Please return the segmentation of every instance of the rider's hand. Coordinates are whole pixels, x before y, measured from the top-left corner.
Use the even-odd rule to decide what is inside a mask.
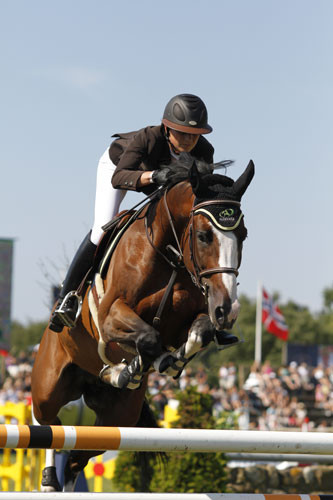
[[[151,179],[153,183],[157,184],[159,186],[166,186],[169,182],[170,177],[172,173],[172,171],[170,167],[166,167],[153,171]]]

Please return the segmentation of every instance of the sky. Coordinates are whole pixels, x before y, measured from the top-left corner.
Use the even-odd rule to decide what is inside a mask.
[[[186,92],[199,95],[206,103],[213,132],[207,137],[215,148],[215,160],[232,159],[236,162],[226,173],[237,179],[251,158],[256,164],[256,175],[241,202],[249,234],[244,246],[238,291],[255,299],[258,280],[271,292],[278,292],[282,305],[290,299],[319,313],[323,305],[322,291],[333,284],[332,272],[333,104],[333,2],[329,0],[171,0],[164,2],[153,0],[118,2],[111,0],[58,0],[52,3],[41,0],[0,0],[1,89],[0,96],[1,238],[15,238],[12,295],[12,319],[25,323],[47,319],[50,311],[50,286],[63,279],[65,269],[93,222],[96,171],[99,158],[110,144],[112,134],[159,124],[166,104],[173,95]],[[121,208],[129,208],[144,196],[128,193]]]

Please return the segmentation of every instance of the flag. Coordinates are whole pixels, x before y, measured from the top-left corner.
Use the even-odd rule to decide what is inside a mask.
[[[263,296],[262,307],[262,321],[267,331],[271,333],[276,336],[282,340],[287,341],[289,332],[284,317],[281,312],[278,306],[274,303],[272,299],[266,291],[267,290],[262,289]]]

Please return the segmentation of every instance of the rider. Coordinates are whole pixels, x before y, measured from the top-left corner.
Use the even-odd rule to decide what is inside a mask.
[[[214,147],[201,135],[210,133],[213,129],[208,123],[208,114],[204,102],[197,96],[190,94],[181,94],[172,98],[165,107],[161,125],[146,127],[138,131],[125,134],[114,134],[116,138],[107,149],[98,163],[94,223],[92,229],[84,239],[73,259],[61,288],[57,304],[50,321],[49,328],[56,332],[61,332],[64,326],[74,327],[78,309],[78,300],[73,291],[77,289],[92,265],[94,254],[103,232],[102,227],[118,213],[120,204],[128,190],[141,191],[148,195],[159,186],[167,184],[167,169],[160,169],[160,165],[169,165],[172,169],[172,160],[178,158],[181,153],[189,153],[197,159],[203,160],[209,164],[213,163]],[[226,344],[238,341],[237,337],[226,333]]]

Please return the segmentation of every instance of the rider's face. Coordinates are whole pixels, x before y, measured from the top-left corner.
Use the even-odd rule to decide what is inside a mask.
[[[194,148],[198,141],[200,136],[199,134],[193,134],[185,133],[178,131],[170,129],[169,132],[169,140],[176,152],[180,153],[183,152],[190,152]]]

